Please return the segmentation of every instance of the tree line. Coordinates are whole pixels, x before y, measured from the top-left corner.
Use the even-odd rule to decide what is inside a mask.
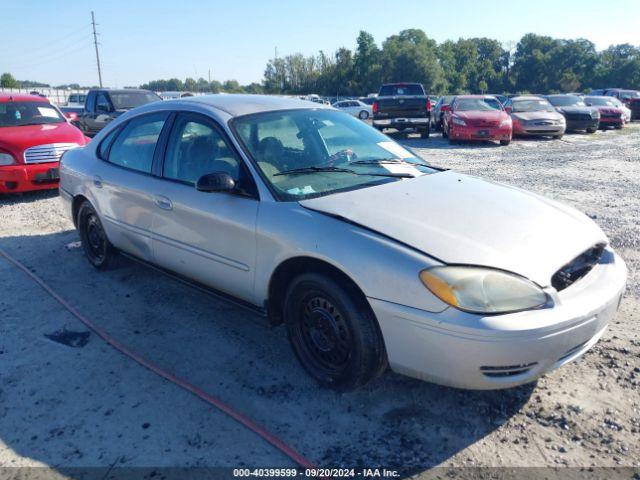
[[[263,84],[266,93],[302,94],[311,92],[331,96],[364,95],[377,91],[381,84],[387,82],[414,81],[422,83],[429,93],[516,93],[521,92],[544,93],[582,91],[600,87],[616,87],[640,89],[640,48],[629,44],[614,45],[599,53],[591,41],[585,39],[567,40],[527,33],[512,47],[489,38],[475,38],[444,41],[439,44],[419,29],[409,29],[387,38],[379,47],[370,33],[361,31],[357,38],[355,51],[343,47],[330,56],[321,51],[317,55],[305,56],[299,53],[269,60],[265,70]]]
[[[262,82],[242,85],[236,80],[223,81],[187,78],[183,81],[177,78],[154,80],[139,86],[154,91],[175,91],[243,93],[302,94],[316,93],[327,96],[359,96],[378,91],[380,84],[387,82],[413,81],[422,83],[431,94],[494,93],[544,93],[586,91],[592,88],[616,87],[640,89],[640,47],[629,44],[614,45],[602,51],[597,51],[593,43],[587,39],[565,40],[530,33],[523,36],[516,44],[506,45],[489,38],[476,38],[448,40],[439,44],[419,29],[408,29],[386,38],[379,47],[371,33],[362,31],[358,34],[354,51],[344,47],[331,54],[320,51],[314,55],[307,56],[297,53],[271,59],[267,63]],[[18,81],[9,73],[4,73],[0,78],[1,87],[49,86],[38,82]]]

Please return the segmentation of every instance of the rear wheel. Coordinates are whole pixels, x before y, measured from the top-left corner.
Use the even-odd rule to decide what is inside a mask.
[[[430,125],[426,125],[428,126],[421,130],[420,131],[421,138],[429,138],[430,134]]]
[[[365,120],[368,119],[369,115],[369,113],[365,110],[364,110],[360,112],[358,116],[361,120]]]
[[[285,301],[284,313],[289,339],[295,353],[305,370],[322,386],[342,391],[352,390],[365,384],[383,372],[387,364],[383,340],[373,313],[361,294],[353,288],[346,288],[338,284],[331,278],[322,274],[308,273],[295,278],[289,288]]]
[[[449,135],[447,131],[446,125],[443,124],[442,129],[442,136],[443,138],[447,138]]]
[[[80,236],[83,249],[88,260],[95,268],[103,270],[108,268],[113,265],[114,260],[117,254],[115,249],[109,241],[97,213],[91,204],[86,200],[80,207],[78,211],[77,222],[77,226]]]

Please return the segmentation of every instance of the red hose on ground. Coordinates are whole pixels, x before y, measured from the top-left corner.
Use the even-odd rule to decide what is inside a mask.
[[[313,469],[317,468],[312,462],[300,454],[296,450],[289,446],[285,442],[228,405],[192,384],[164,370],[157,365],[137,354],[119,342],[84,316],[51,288],[41,279],[20,262],[0,248],[0,255],[27,275],[73,315],[107,343],[120,352],[150,370],[169,381],[192,393],[201,399],[225,413],[261,437],[293,460],[301,467]]]

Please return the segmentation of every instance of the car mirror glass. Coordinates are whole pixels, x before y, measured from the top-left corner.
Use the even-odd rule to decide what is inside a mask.
[[[236,182],[234,180],[228,173],[222,172],[214,172],[201,176],[196,183],[196,190],[203,192],[230,192],[234,190],[236,186]]]

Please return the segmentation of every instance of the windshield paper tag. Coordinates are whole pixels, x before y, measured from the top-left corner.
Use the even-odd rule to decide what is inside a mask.
[[[55,109],[46,107],[37,107],[38,110],[41,116],[46,117],[51,117],[55,118],[58,116]]]
[[[394,142],[388,141],[380,142],[377,145],[391,153],[400,159],[413,158],[415,157],[408,151],[398,144]]]

